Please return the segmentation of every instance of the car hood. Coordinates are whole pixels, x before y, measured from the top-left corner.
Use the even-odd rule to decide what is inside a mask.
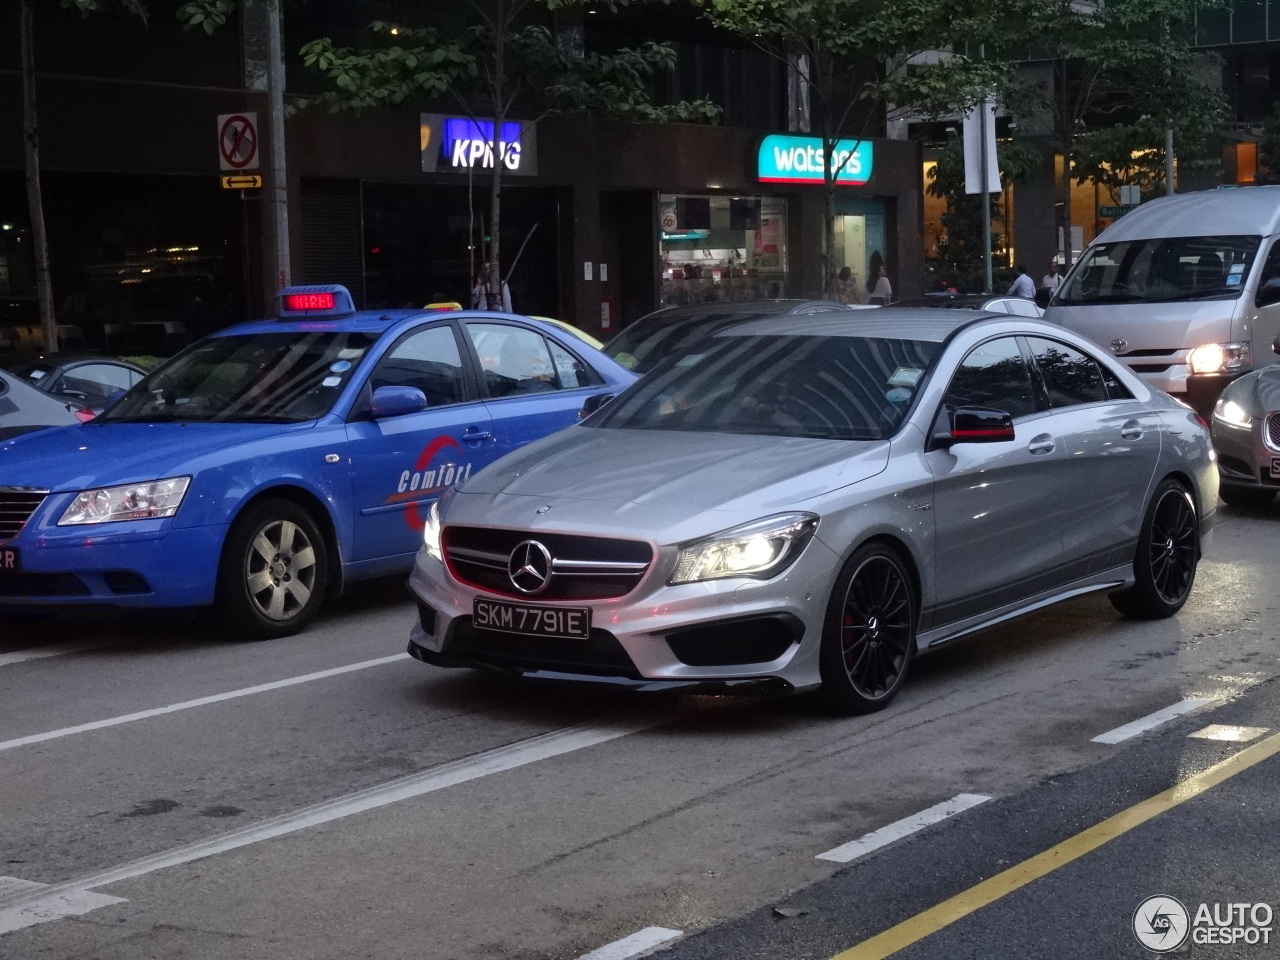
[[[209,464],[226,462],[229,448],[315,426],[311,421],[302,425],[222,423],[118,423],[106,422],[43,430],[0,443],[0,486],[31,486],[55,491],[80,490],[103,485],[139,482],[192,473]]]
[[[676,542],[770,514],[811,507],[813,499],[882,472],[887,465],[889,441],[845,441],[708,433],[603,429],[574,427],[529,445],[477,474],[458,491],[446,511],[446,522],[651,537],[661,542]]]
[[[1280,364],[1274,364],[1235,380],[1223,390],[1222,397],[1233,400],[1254,418],[1262,418],[1271,412],[1280,410]]]
[[[1120,338],[1126,342],[1115,354],[1122,356],[1140,350],[1166,350],[1172,352],[1197,344],[1227,342],[1231,337],[1231,320],[1240,308],[1241,300],[1222,300],[1088,305],[1053,303],[1045,310],[1044,319],[1061,325],[1092,340],[1109,350],[1113,350],[1112,341]]]

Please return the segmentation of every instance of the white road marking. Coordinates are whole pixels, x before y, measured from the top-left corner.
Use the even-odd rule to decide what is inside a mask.
[[[989,800],[990,796],[969,794],[962,794],[867,834],[860,838],[818,855],[817,859],[846,863],[933,824],[953,816]]]
[[[26,649],[0,655],[0,667],[36,659],[84,652],[123,642],[119,640],[85,643],[62,643]]]
[[[410,658],[407,652],[249,687],[120,716],[81,724],[0,742],[0,751],[61,738],[85,732],[119,725],[226,701],[340,675]]]
[[[679,713],[656,714],[650,710],[631,718],[614,719],[566,728],[453,762],[238,829],[224,834],[119,865],[94,874],[34,890],[0,891],[0,918],[15,909],[49,910],[63,895],[92,889],[208,857],[484,777],[593,746],[671,722]],[[7,929],[0,924],[0,934]]]
[[[1254,740],[1269,732],[1269,728],[1212,724],[1187,735],[1191,738],[1196,738],[1219,741],[1244,743]]]
[[[98,908],[126,901],[122,898],[79,890],[68,890],[61,893],[52,894],[26,906],[0,908],[0,935],[5,933],[68,916],[78,916]],[[50,885],[11,877],[0,876],[0,900],[12,895],[31,895],[48,889]]]
[[[657,946],[682,936],[682,931],[659,927],[647,927],[629,936],[605,945],[579,957],[578,960],[626,960],[639,955]]]
[[[1188,698],[1161,710],[1092,738],[1092,742],[1107,744],[1116,744],[1161,725],[1184,714],[1216,701],[1209,699],[1200,699]]]

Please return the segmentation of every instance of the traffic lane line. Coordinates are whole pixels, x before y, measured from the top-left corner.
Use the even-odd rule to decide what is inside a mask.
[[[71,736],[82,733],[125,724],[272,691],[409,659],[407,652],[248,687],[146,710],[62,728],[0,742],[0,752]]]
[[[75,891],[87,891],[272,839],[481,778],[605,743],[628,735],[661,726],[690,713],[679,708],[664,714],[644,711],[629,717],[612,718],[548,733],[311,806],[197,842],[131,861],[86,876],[42,887],[0,891],[0,916],[12,918],[48,915],[45,919],[57,919],[56,903]],[[0,923],[0,935],[15,930]]]
[[[93,651],[127,642],[123,637],[103,641],[53,644],[0,654],[0,667],[16,664],[38,659]]]
[[[578,960],[628,960],[665,943],[669,942],[683,935],[683,931],[655,926],[645,928],[629,936],[605,945],[579,957]]]
[[[1048,849],[834,956],[831,960],[882,960],[1106,844],[1159,815],[1203,794],[1214,787],[1280,752],[1280,734],[1276,734],[1249,747],[1158,794],[1124,810]]]
[[[1121,726],[1092,738],[1091,742],[1114,745],[1156,728],[1184,714],[1217,702],[1213,699],[1188,698],[1149,715]]]
[[[867,834],[860,838],[817,855],[817,859],[841,863],[847,863],[920,830],[972,808],[989,800],[989,796],[974,794],[961,794]]]

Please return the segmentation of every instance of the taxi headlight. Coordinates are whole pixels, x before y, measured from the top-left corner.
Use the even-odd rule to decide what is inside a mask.
[[[1242,406],[1233,400],[1220,398],[1215,405],[1214,414],[1214,419],[1232,426],[1247,428],[1251,426],[1251,416]]]
[[[438,498],[430,507],[423,529],[424,547],[427,553],[438,561],[442,561],[441,539],[440,501]]]
[[[791,513],[760,519],[681,546],[676,569],[669,582],[673,585],[729,577],[769,578],[781,572],[798,557],[815,532],[820,517],[810,513]]]
[[[1190,372],[1194,374],[1217,374],[1242,372],[1251,369],[1252,363],[1250,343],[1244,342],[1203,344],[1191,349],[1187,361]]]
[[[86,490],[78,494],[58,521],[59,526],[160,518],[174,515],[182,501],[191,478],[185,476],[160,480]]]

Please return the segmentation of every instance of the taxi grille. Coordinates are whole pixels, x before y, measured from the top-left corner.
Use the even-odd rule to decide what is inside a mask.
[[[562,534],[467,527],[446,527],[443,538],[444,555],[451,571],[462,582],[488,591],[535,601],[558,600],[597,600],[624,596],[637,586],[652,562],[652,550],[646,542]],[[513,550],[528,539],[544,545],[553,560],[547,588],[538,594],[523,594],[516,590],[508,574],[508,566]]]
[[[1267,418],[1266,429],[1266,436],[1269,444],[1276,449],[1280,449],[1280,413],[1273,413]]]
[[[47,495],[49,491],[23,488],[0,488],[0,542],[11,540],[16,536]]]

